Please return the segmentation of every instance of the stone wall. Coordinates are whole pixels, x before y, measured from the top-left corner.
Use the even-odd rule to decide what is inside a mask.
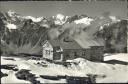
[[[103,50],[104,52],[104,47],[102,46],[92,46],[91,49],[91,60],[94,61],[103,61],[103,52],[104,54]]]
[[[63,52],[62,54],[63,50],[58,46],[57,47],[53,47],[53,60],[62,60]]]
[[[60,60],[61,58],[61,53],[57,52],[54,52],[53,55],[53,60]]]
[[[62,61],[71,60],[77,58],[82,58],[92,61],[103,61],[103,53],[104,47],[100,46],[91,46],[91,48],[83,49],[65,49],[61,52],[53,52],[53,56],[54,54],[53,58],[54,60],[58,60],[62,58],[63,58]]]
[[[71,60],[77,58],[84,58],[90,60],[91,56],[90,52],[91,54],[91,50],[89,49],[67,49],[63,51],[64,60],[68,60],[66,59]]]
[[[82,56],[82,58],[84,58],[88,60],[91,60],[91,49],[89,48],[87,49],[83,49]]]
[[[78,49],[65,49],[63,52],[64,60],[68,60],[66,59],[71,60],[77,58],[82,57],[82,50]]]

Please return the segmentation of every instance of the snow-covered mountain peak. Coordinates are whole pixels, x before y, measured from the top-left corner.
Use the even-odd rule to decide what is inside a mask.
[[[14,16],[16,13],[15,11],[11,10],[10,10],[7,12],[10,17]]]
[[[25,16],[22,18],[26,19],[30,19],[34,22],[39,22],[45,17],[40,17],[36,18],[32,16]]]
[[[119,22],[120,20],[115,16],[109,16],[110,19],[114,22]]]
[[[60,14],[58,14],[55,16],[52,17],[55,18],[55,23],[56,25],[60,25],[64,24],[67,20],[68,16],[63,16],[65,15],[58,13]]]
[[[43,17],[39,17],[27,16],[22,16],[18,14],[14,11],[13,10],[9,10],[7,13],[9,16],[10,17],[13,19],[17,18],[24,19],[30,19],[34,22],[39,22],[43,19],[45,18]]]
[[[13,19],[17,18],[21,18],[22,16],[16,12],[12,10],[9,10],[7,13],[9,17],[11,17]]]
[[[57,14],[56,17],[57,19],[62,20],[63,20],[65,16],[61,14]]]
[[[83,24],[87,25],[87,26],[91,24],[92,21],[94,21],[94,19],[87,17],[77,20],[73,21],[77,24]]]

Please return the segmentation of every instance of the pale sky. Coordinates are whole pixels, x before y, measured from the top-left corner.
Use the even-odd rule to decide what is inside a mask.
[[[81,14],[85,14],[89,16],[100,16],[102,13],[110,11],[112,16],[113,15],[118,16],[126,18],[127,16],[127,3],[122,1],[115,1],[111,0],[113,1],[102,1],[94,2],[96,1],[92,2],[74,1],[70,2],[66,1],[58,1],[60,2],[56,1],[16,1],[0,2],[0,11],[4,11],[13,10],[22,15],[26,15],[24,16],[30,15],[35,17],[36,15],[37,17],[44,16],[52,16],[57,14],[60,13],[64,15],[73,16],[71,15]]]

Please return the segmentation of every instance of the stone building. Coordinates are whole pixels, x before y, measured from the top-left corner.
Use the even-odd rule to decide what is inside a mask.
[[[59,39],[51,40],[47,40],[43,43],[42,47],[43,45],[42,55],[43,53],[43,58],[46,58],[51,60],[62,61],[71,60],[77,58],[84,58],[91,61],[103,61],[103,51],[104,47],[102,46],[91,46],[88,48],[82,48],[75,40],[71,39],[70,40],[67,36],[67,38]]]

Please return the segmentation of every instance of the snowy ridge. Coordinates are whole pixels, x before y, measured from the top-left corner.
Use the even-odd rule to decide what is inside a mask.
[[[9,16],[13,18],[12,19],[16,20],[15,19],[15,17],[22,19],[30,19],[34,22],[40,22],[44,19],[43,15],[42,17],[36,17],[38,18],[31,16],[22,16],[16,13],[15,11],[9,10],[8,13]],[[77,16],[80,18],[73,21],[73,22],[77,24],[85,24],[83,25],[87,26],[91,25],[91,22],[96,20],[94,18],[86,17],[88,16],[84,16],[80,15],[82,16]],[[58,14],[55,15],[57,16],[52,16],[52,17],[54,20],[55,25],[62,25],[68,21],[66,20],[72,16],[66,16],[62,14],[58,13]],[[115,16],[109,16],[109,20],[110,18],[112,23],[118,22],[121,20],[119,19]],[[98,17],[101,19],[105,19],[105,17],[101,16],[102,17]],[[105,25],[107,25],[106,23]]]
[[[12,10],[10,10],[7,12],[10,17],[11,17],[15,16],[16,12]]]
[[[43,17],[39,17],[37,18],[30,16],[23,16],[25,17],[21,17],[25,19],[30,19],[34,22],[39,22],[43,20]]]
[[[57,14],[56,16],[53,16],[53,18],[57,19],[54,21],[56,25],[63,25],[67,20],[68,16],[65,16],[61,14]]]
[[[43,20],[44,17],[40,17],[36,18],[32,16],[22,16],[16,13],[15,11],[10,10],[6,13],[11,17],[12,17],[12,19],[16,20],[14,18],[16,17],[22,19],[30,19],[34,22],[41,22],[39,21]]]
[[[84,18],[77,20],[73,21],[77,24],[83,24],[87,25],[87,26],[91,24],[92,21],[94,21],[94,19],[87,17],[85,18]]]
[[[113,22],[119,22],[120,20],[115,16],[109,16],[109,17],[112,21]]]

